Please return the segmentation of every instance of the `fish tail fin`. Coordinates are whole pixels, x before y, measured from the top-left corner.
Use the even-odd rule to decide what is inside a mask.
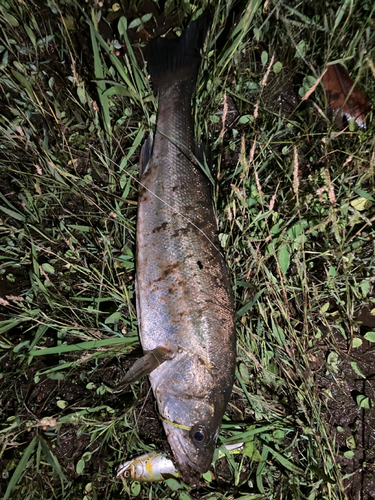
[[[157,38],[148,44],[145,50],[145,58],[147,62],[147,68],[151,78],[152,82],[159,92],[163,86],[169,86],[171,81],[176,82],[177,78],[187,89],[189,89],[193,92],[196,81],[201,58],[200,51],[203,47],[208,25],[208,16],[206,12],[190,23],[179,39],[173,39]]]

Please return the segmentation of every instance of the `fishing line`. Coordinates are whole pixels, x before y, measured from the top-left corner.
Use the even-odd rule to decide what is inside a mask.
[[[145,186],[145,185],[129,172],[123,168],[123,172],[124,172],[144,189],[160,201],[166,206],[185,220],[201,233],[209,242],[218,253],[223,256],[221,252],[214,243],[205,233],[205,232],[196,225],[187,217],[182,214],[155,193]],[[120,169],[120,165],[110,158],[108,157],[92,145],[88,146],[95,151],[98,155],[103,157],[111,162]]]

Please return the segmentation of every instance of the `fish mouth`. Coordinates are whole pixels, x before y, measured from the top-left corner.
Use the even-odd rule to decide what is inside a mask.
[[[128,461],[118,467],[116,473],[116,479],[120,479],[121,477],[128,478],[130,475],[131,461]]]
[[[168,440],[179,466],[184,469],[188,466],[201,474],[205,473],[209,469],[212,460],[209,453],[206,457],[206,453],[203,452],[199,458],[200,464],[190,458],[184,442],[183,436],[177,432],[173,432],[174,428],[168,435]]]

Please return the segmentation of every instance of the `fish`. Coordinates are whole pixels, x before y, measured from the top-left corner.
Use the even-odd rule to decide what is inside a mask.
[[[125,378],[128,383],[148,374],[168,441],[183,481],[191,483],[197,474],[206,472],[211,464],[222,419],[231,395],[235,373],[236,351],[235,317],[231,283],[217,234],[218,230],[211,183],[201,167],[206,161],[203,147],[195,141],[191,103],[201,59],[200,53],[206,36],[207,16],[203,14],[190,24],[178,40],[156,38],[146,47],[145,57],[152,84],[158,95],[158,109],[155,135],[150,134],[142,147],[139,165],[139,187],[136,235],[136,304],[139,334],[144,356],[137,361]]]
[[[150,452],[132,459],[119,466],[117,470],[116,479],[120,479],[124,481],[153,482],[162,481],[172,477],[179,478],[180,474],[172,460],[162,453]],[[244,453],[243,452],[245,448],[244,443],[223,445],[226,450],[226,452],[232,455]],[[227,455],[224,451],[218,450],[218,454],[217,458],[220,459]]]
[[[173,462],[163,454],[153,452],[151,453],[147,453],[126,462],[118,467],[116,477],[117,479],[121,479],[127,481],[152,482],[163,481],[171,477],[180,477],[179,473],[176,468]]]

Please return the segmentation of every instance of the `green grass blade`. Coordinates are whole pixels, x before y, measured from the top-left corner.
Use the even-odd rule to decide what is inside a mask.
[[[100,56],[99,49],[97,42],[97,37],[98,35],[92,23],[90,23],[90,27],[91,41],[93,50],[94,62],[94,69],[99,98],[103,114],[104,128],[106,132],[108,141],[111,143],[111,120],[109,108],[109,99],[106,93],[106,84],[100,81],[104,79],[106,71],[103,67],[103,64]]]
[[[43,453],[47,461],[56,473],[60,477],[62,488],[63,494],[64,492],[64,483],[68,483],[68,481],[66,477],[62,471],[59,463],[56,457],[49,448],[44,440],[40,435],[39,437],[39,442],[40,442]]]
[[[279,463],[289,470],[295,474],[303,474],[304,471],[283,456],[275,450],[270,447],[267,447],[268,451],[277,459]]]
[[[40,356],[45,355],[67,353],[65,352],[83,351],[105,347],[118,345],[135,343],[139,339],[136,337],[123,337],[121,338],[117,338],[91,341],[83,342],[79,344],[67,345],[63,345],[55,347],[31,351],[29,354],[31,356]]]
[[[13,474],[9,482],[7,489],[3,498],[3,500],[8,500],[11,494],[18,482],[22,476],[26,471],[27,462],[32,454],[36,445],[38,437],[34,435],[34,437],[26,449]]]

